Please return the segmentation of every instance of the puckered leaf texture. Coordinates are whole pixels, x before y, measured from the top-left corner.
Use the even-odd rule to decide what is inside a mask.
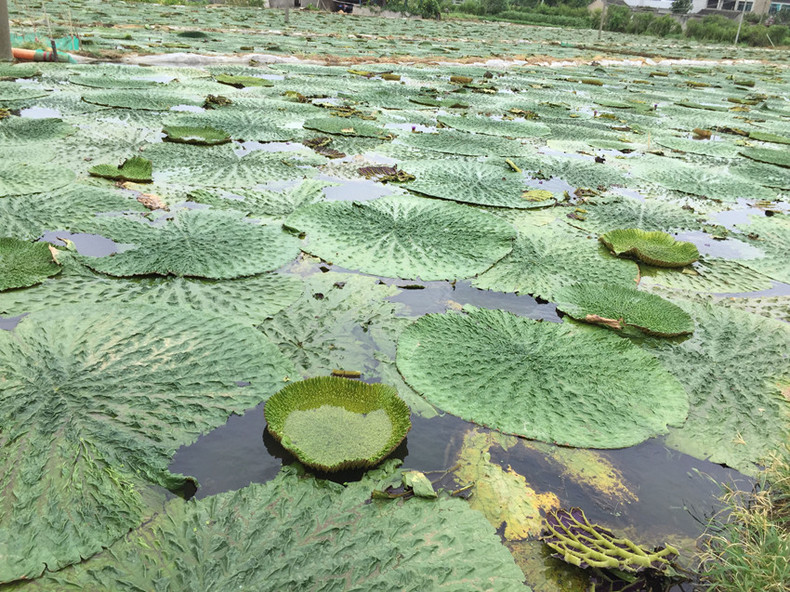
[[[414,592],[426,590],[441,592],[491,592],[530,591],[523,583],[523,575],[482,514],[470,509],[464,501],[455,498],[394,500],[369,500],[382,472],[371,472],[363,481],[344,485],[299,474],[296,468],[286,467],[274,480],[193,502],[171,501],[163,513],[91,561],[21,587],[28,591],[60,589],[177,592],[188,590],[210,590],[216,592],[241,590]]]
[[[787,346],[790,341],[790,325],[738,310],[714,306],[683,304],[696,320],[697,326],[694,335],[680,344],[657,339],[646,342],[653,352],[688,390],[691,407],[688,420],[683,427],[672,431],[667,439],[668,444],[692,456],[726,464],[747,473],[754,473],[758,463],[785,441],[790,404],[783,392],[790,380],[790,359],[787,354]]]
[[[398,344],[397,365],[407,382],[435,406],[464,419],[506,432],[549,442],[579,447],[614,448],[630,446],[667,431],[667,425],[681,425],[688,411],[687,395],[680,383],[665,370],[655,358],[613,334],[593,328],[535,321],[498,310],[470,309],[469,314],[428,314],[403,331]]]
[[[234,211],[185,210],[177,213],[172,220],[164,220],[154,226],[145,220],[114,217],[98,218],[94,223],[97,232],[119,243],[132,244],[134,248],[102,258],[86,258],[84,262],[92,268],[106,274],[121,277],[152,274],[225,279],[254,275],[274,270],[294,258],[298,252],[298,239],[282,231],[280,227],[257,225],[244,220],[242,213]]]
[[[293,369],[274,346],[254,329],[218,316],[166,307],[104,305],[88,311],[83,307],[58,307],[26,316],[12,332],[0,332],[0,582],[36,577],[46,569],[56,570],[90,556],[141,522],[143,509],[142,490],[147,482],[177,490],[185,485],[187,478],[169,473],[168,462],[178,446],[192,442],[198,435],[224,423],[232,412],[240,413],[277,391]]]
[[[397,195],[364,202],[335,201],[315,204],[302,208],[289,217],[287,224],[306,232],[309,242],[304,249],[312,254],[345,267],[387,277],[420,278],[424,280],[461,279],[482,273],[511,250],[516,231],[504,220],[467,206],[406,195]]]
[[[0,237],[0,291],[35,285],[48,277],[59,273],[62,269],[54,260],[47,243],[31,243],[13,238]]]

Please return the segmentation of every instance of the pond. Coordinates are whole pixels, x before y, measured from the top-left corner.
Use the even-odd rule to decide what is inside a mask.
[[[125,45],[195,53],[167,56],[151,67],[104,63],[0,66],[0,149],[0,369],[1,456],[5,472],[0,501],[11,499],[0,525],[0,587],[51,589],[55,582],[108,589],[152,589],[161,572],[184,589],[309,586],[335,578],[381,589],[407,589],[410,578],[491,581],[493,589],[585,590],[590,573],[554,560],[538,538],[560,509],[580,508],[589,521],[649,548],[668,544],[678,550],[677,567],[695,569],[696,539],[719,510],[721,486],[751,489],[763,458],[781,444],[787,409],[790,276],[786,254],[790,247],[787,66],[781,62],[591,62],[599,50],[577,31],[578,47],[560,46],[560,32],[495,26],[415,21],[410,31],[388,22],[297,13],[284,33],[279,12],[221,7],[196,12],[189,29],[170,27],[183,8],[156,6],[147,28],[100,27],[91,38],[96,49]],[[304,470],[266,430],[263,405],[276,391],[307,378],[357,372],[361,382],[391,384],[411,409],[411,430],[378,470],[322,474]],[[74,22],[99,22],[104,6],[90,0],[80,7]],[[332,64],[353,53],[354,63],[327,66],[286,56],[297,52],[322,54]],[[272,52],[253,60],[236,55],[242,45]],[[720,50],[693,45],[687,54],[698,61]],[[649,48],[623,36],[620,50],[638,52]],[[136,14],[125,4],[114,19]]]

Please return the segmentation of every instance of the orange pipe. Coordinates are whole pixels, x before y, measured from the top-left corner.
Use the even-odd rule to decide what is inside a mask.
[[[50,62],[74,62],[74,59],[69,55],[63,52],[58,52],[57,57],[52,51],[38,50],[33,50],[18,48],[12,48],[12,54],[15,59],[21,61]]]

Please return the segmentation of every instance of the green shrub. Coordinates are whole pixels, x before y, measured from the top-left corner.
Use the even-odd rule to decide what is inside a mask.
[[[633,15],[627,29],[627,33],[637,34],[641,34],[646,32],[656,17],[653,12],[635,12]]]
[[[435,19],[440,17],[441,13],[441,5],[439,0],[417,0],[416,11],[422,18],[429,19]]]
[[[679,23],[675,19],[668,15],[664,15],[653,20],[650,24],[647,30],[648,33],[661,37],[665,37],[669,35],[680,33],[682,29]]]
[[[508,4],[507,0],[482,0],[485,14],[498,14],[508,9]]]
[[[496,20],[505,20],[519,23],[572,28],[588,28],[587,18],[582,17],[568,16],[548,14],[537,12],[507,10],[496,15]]]
[[[484,14],[484,10],[479,0],[464,0],[461,4],[453,7],[455,11],[456,10],[465,14],[480,15]]]
[[[627,6],[620,6],[617,5],[608,7],[605,19],[605,29],[609,31],[620,32],[625,32],[628,28],[629,24],[631,20],[632,12]]]

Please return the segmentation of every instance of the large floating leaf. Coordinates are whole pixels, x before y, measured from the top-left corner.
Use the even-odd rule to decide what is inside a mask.
[[[403,382],[395,367],[396,342],[401,330],[410,323],[408,318],[395,315],[404,313],[404,305],[391,302],[387,299],[398,294],[398,289],[381,283],[374,277],[328,272],[309,276],[304,294],[296,303],[260,325],[259,329],[267,335],[295,365],[301,376],[328,375],[335,369],[361,372],[363,380],[378,379],[394,386],[415,414],[432,417],[437,411]]]
[[[612,230],[600,236],[599,240],[617,255],[632,256],[645,263],[660,267],[683,267],[697,261],[699,257],[699,253],[695,245],[688,242],[678,241],[668,234],[660,231],[646,231],[634,228]]]
[[[240,189],[233,193],[218,191],[197,190],[190,193],[190,198],[197,202],[211,205],[215,209],[222,209],[243,210],[251,217],[269,222],[281,222],[298,208],[320,201],[324,198],[324,188],[334,184],[324,181],[308,179],[298,184],[281,191],[260,191]]]
[[[438,152],[468,156],[519,156],[530,150],[517,141],[496,137],[471,134],[463,132],[440,130],[436,133],[419,133],[405,134],[398,139],[406,144],[417,148],[430,150]]]
[[[787,150],[779,150],[759,148],[744,148],[741,152],[744,156],[757,161],[776,165],[782,167],[790,167],[790,156]]]
[[[60,273],[61,269],[57,262],[53,260],[53,254],[48,243],[32,243],[14,238],[0,237],[0,291],[31,286],[39,283],[48,277]]]
[[[287,466],[274,480],[193,502],[170,501],[164,513],[95,559],[33,583],[29,588],[44,590],[67,587],[78,589],[179,591],[184,590],[309,590],[401,592],[416,587],[439,591],[484,590],[493,592],[530,591],[523,584],[523,575],[482,515],[468,508],[464,501],[452,498],[369,501],[381,472],[369,473],[365,480],[344,485],[297,474],[296,470]]]
[[[608,332],[581,326],[538,322],[496,310],[472,309],[469,314],[428,314],[403,331],[398,344],[397,361],[399,369],[409,384],[439,408],[468,420],[506,432],[540,440],[580,447],[611,448],[630,446],[667,431],[667,425],[681,425],[689,410],[684,388],[652,357],[630,343]]]
[[[141,183],[150,182],[152,179],[152,162],[146,158],[135,156],[126,160],[119,166],[104,164],[95,165],[89,169],[89,173],[94,176],[121,181],[128,181]]]
[[[77,129],[58,118],[31,119],[27,118],[15,117],[0,121],[0,143],[20,144],[41,143],[66,137],[74,133]]]
[[[310,119],[304,123],[304,127],[307,129],[335,135],[380,138],[388,138],[387,131],[367,121],[353,118],[330,117],[326,118]]]
[[[481,289],[528,294],[552,301],[561,287],[579,283],[597,283],[606,282],[626,287],[634,287],[640,271],[635,263],[611,256],[603,246],[593,239],[566,226],[554,224],[546,227],[533,227],[521,228],[511,253],[473,281],[473,285]]]
[[[757,185],[749,180],[730,173],[727,168],[706,168],[674,162],[670,163],[650,160],[648,164],[639,164],[635,169],[636,174],[642,178],[659,184],[665,188],[717,200],[728,201],[735,201],[741,198],[758,199],[774,199],[777,192]]]
[[[458,116],[441,115],[436,118],[440,123],[457,130],[488,135],[521,138],[530,138],[546,136],[550,134],[550,128],[543,123],[519,120],[498,120],[488,117]]]
[[[324,471],[331,472],[352,468],[370,468],[376,466],[402,442],[411,426],[409,409],[392,386],[379,383],[372,384],[333,376],[321,376],[291,383],[271,397],[266,403],[265,414],[268,432],[305,465]]]
[[[160,90],[122,90],[120,91],[105,91],[86,94],[83,98],[85,102],[111,107],[155,111],[166,111],[177,105],[184,105],[199,106],[202,101],[196,97],[185,93],[179,94],[172,91]]]
[[[601,233],[620,228],[639,228],[645,230],[669,231],[674,230],[700,228],[700,223],[695,216],[677,205],[656,199],[637,199],[629,197],[618,197],[616,198],[598,199],[592,204],[586,204],[577,211],[568,213],[568,222],[585,230]]]
[[[7,235],[22,239],[33,240],[48,230],[57,230],[64,229],[74,231],[85,230],[99,212],[140,211],[146,210],[138,201],[108,187],[96,187],[79,183],[75,183],[54,193],[0,199],[0,226]]]
[[[296,179],[312,176],[315,171],[302,168],[296,157],[284,158],[282,154],[256,151],[240,157],[235,154],[230,144],[213,147],[200,147],[167,143],[152,146],[145,151],[144,155],[158,164],[154,180],[168,184],[173,183],[187,186],[214,187],[231,190],[235,188],[250,188],[266,182]]]
[[[678,306],[656,295],[638,291],[634,289],[608,284],[581,284],[560,289],[556,294],[557,308],[578,320],[600,325],[620,331],[630,326],[649,334],[663,336],[675,336],[693,333],[694,323],[690,316]]]
[[[171,126],[164,127],[163,131],[166,135],[166,140],[171,142],[201,145],[217,145],[230,142],[231,138],[225,131],[206,126],[202,127],[192,126]]]
[[[504,164],[496,165],[471,160],[467,161],[455,160],[428,160],[404,162],[402,168],[415,175],[417,179],[406,186],[410,190],[434,197],[473,204],[500,207],[529,209],[554,204],[553,200],[536,202],[521,197],[526,188],[522,175],[513,171]]]
[[[48,165],[6,162],[0,164],[0,197],[12,195],[24,195],[52,191],[69,184],[75,179],[75,173],[70,169],[53,164]]]
[[[670,343],[663,340],[650,340],[651,350],[689,391],[691,406],[688,420],[683,427],[672,431],[667,439],[668,444],[690,455],[720,463],[751,473],[755,471],[754,465],[785,441],[790,403],[782,393],[782,386],[790,382],[790,359],[787,355],[787,345],[790,341],[790,325],[744,312],[720,307],[684,305],[696,320],[697,326],[694,335],[681,343]]]
[[[136,247],[106,257],[85,259],[85,263],[97,271],[120,277],[154,274],[226,279],[259,274],[276,269],[294,258],[298,252],[298,240],[275,226],[261,226],[246,221],[241,213],[233,211],[182,210],[171,219],[165,219],[156,224],[149,224],[147,220],[112,217],[95,219],[94,225],[97,232],[119,243],[132,244]]]
[[[764,186],[782,189],[786,190],[790,190],[790,176],[784,168],[773,165],[751,160],[747,160],[736,165],[732,166],[732,170],[742,177]]]
[[[780,214],[771,217],[763,216],[751,217],[751,223],[740,227],[744,231],[757,236],[752,243],[764,250],[764,257],[757,259],[740,260],[741,264],[762,273],[775,280],[786,283],[790,283],[790,242],[790,215]]]
[[[20,102],[27,101],[46,96],[50,92],[46,89],[39,86],[24,86],[12,81],[0,81],[0,105],[6,105],[8,106],[15,105]]]
[[[656,143],[660,145],[682,153],[702,154],[722,158],[732,158],[737,154],[738,148],[733,144],[729,142],[704,140],[697,140],[672,136],[657,138]],[[698,187],[698,183],[695,180],[691,186]],[[693,194],[695,192],[684,189],[680,189]],[[669,168],[673,169],[675,165]]]
[[[732,293],[749,292],[769,289],[772,285],[771,280],[766,276],[742,264],[742,262],[722,259],[703,259],[686,268],[679,269],[652,267],[644,264],[640,265],[641,276],[640,288],[650,289],[659,286],[683,293],[690,293],[688,298],[701,293]]]
[[[516,162],[524,171],[530,171],[533,176],[541,179],[550,177],[557,178],[575,187],[596,189],[608,187],[615,185],[627,185],[626,177],[620,170],[609,164],[601,164],[591,160],[587,161],[575,158],[559,157],[551,157],[540,155],[516,160]]]
[[[215,80],[219,83],[228,85],[236,88],[255,87],[269,87],[273,86],[273,82],[266,79],[254,76],[223,74],[215,76]]]
[[[188,479],[169,473],[166,466],[178,446],[192,442],[199,434],[224,423],[231,412],[241,413],[278,389],[292,369],[275,347],[256,331],[222,317],[174,308],[106,305],[95,307],[58,307],[26,316],[12,332],[0,332],[0,451],[0,557],[0,581],[39,576],[45,569],[56,570],[92,555],[141,522],[143,507],[141,489],[147,481],[177,491]],[[251,385],[240,389],[237,382],[246,381]]]
[[[296,301],[302,293],[303,283],[298,276],[270,274],[220,282],[209,280],[173,277],[157,277],[128,280],[96,274],[80,265],[76,260],[66,259],[64,263],[65,273],[34,288],[10,291],[0,294],[0,315],[15,316],[28,312],[50,309],[55,301],[60,305],[75,304],[91,307],[104,303],[166,305],[178,306],[185,310],[190,309],[212,312],[219,311],[224,315],[253,324],[259,323]]]
[[[508,223],[494,216],[466,206],[405,195],[396,195],[365,202],[336,201],[316,204],[302,208],[288,218],[287,224],[307,233],[309,241],[304,249],[317,256],[345,267],[387,277],[418,278],[423,280],[462,279],[482,273],[511,250],[515,231]]]
[[[166,118],[169,124],[184,126],[208,126],[220,129],[230,134],[233,139],[264,142],[285,141],[293,139],[299,130],[285,126],[289,119],[298,120],[302,117],[293,116],[289,117],[289,113],[276,110],[229,108],[225,108],[201,113],[188,113]]]

